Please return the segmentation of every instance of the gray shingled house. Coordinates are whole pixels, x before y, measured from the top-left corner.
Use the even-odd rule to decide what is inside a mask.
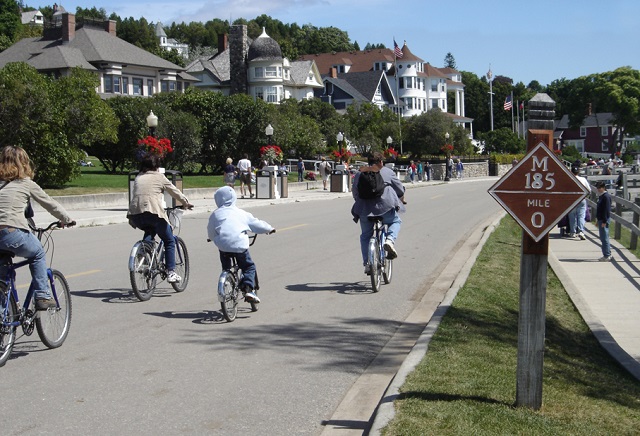
[[[96,72],[100,78],[100,85],[96,90],[104,99],[117,95],[148,96],[161,92],[181,92],[199,79],[186,73],[183,68],[129,43],[117,37],[115,20],[76,22],[75,16],[58,7],[52,22],[45,23],[42,37],[22,39],[0,54],[0,69],[10,62],[24,62],[34,67],[40,72],[58,77],[67,75],[74,66]]]

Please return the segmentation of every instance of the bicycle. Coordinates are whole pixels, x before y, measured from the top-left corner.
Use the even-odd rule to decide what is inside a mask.
[[[222,312],[225,319],[229,322],[235,321],[237,314],[239,301],[243,296],[240,286],[242,278],[242,272],[238,266],[236,258],[233,253],[226,253],[223,255],[230,258],[232,262],[231,268],[227,270],[223,270],[219,277],[218,284],[218,299],[221,305]],[[259,288],[258,274],[256,270],[254,292],[257,295]],[[249,301],[252,313],[258,311],[258,305],[253,301]],[[249,246],[254,244],[258,234],[255,234],[249,238],[251,239]]]
[[[10,356],[15,342],[17,326],[21,326],[25,335],[30,336],[36,327],[39,336],[44,345],[51,349],[59,347],[63,344],[69,332],[72,313],[71,295],[67,280],[60,271],[48,268],[47,273],[53,297],[56,302],[56,307],[37,311],[35,309],[34,288],[30,287],[21,308],[16,285],[16,270],[29,264],[27,259],[17,262],[13,261],[14,253],[8,251],[0,250],[0,259],[9,268],[5,280],[0,280],[0,367],[4,365]],[[51,234],[54,229],[65,227],[59,222],[54,222],[43,228],[31,227],[33,231],[41,242],[45,238],[43,245],[46,252],[53,253],[54,249],[53,239]],[[74,221],[67,226],[76,225]]]
[[[146,301],[150,299],[156,288],[158,280],[162,281],[166,279],[168,275],[164,261],[164,244],[162,240],[156,240],[155,236],[150,240],[141,239],[133,245],[129,259],[130,282],[134,293],[140,301]],[[181,281],[170,284],[176,292],[182,292],[186,289],[189,279],[189,257],[186,245],[183,239],[178,236],[180,229],[183,210],[181,206],[166,209],[169,220],[174,229],[174,238],[176,242],[176,265],[175,272],[181,277]]]
[[[373,292],[379,292],[382,279],[386,285],[391,282],[393,267],[393,260],[388,258],[383,246],[387,236],[387,225],[383,224],[381,216],[368,217],[369,220],[374,222],[374,233],[369,242],[368,251],[368,262]]]

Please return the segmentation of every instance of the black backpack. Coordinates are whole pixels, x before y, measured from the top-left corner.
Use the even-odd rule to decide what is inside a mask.
[[[381,197],[384,191],[386,185],[379,171],[366,171],[360,173],[360,174],[357,186],[358,190],[358,194],[361,199],[372,199]]]

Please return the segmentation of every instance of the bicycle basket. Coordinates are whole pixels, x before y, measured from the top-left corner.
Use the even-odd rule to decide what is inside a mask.
[[[173,228],[173,232],[176,236],[179,233],[182,217],[184,213],[183,209],[174,208],[169,210],[168,213],[169,222]]]

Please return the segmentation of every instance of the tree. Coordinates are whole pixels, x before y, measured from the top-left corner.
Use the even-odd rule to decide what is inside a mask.
[[[611,112],[613,119],[613,123],[615,127],[612,151],[612,156],[619,152],[623,139],[626,134],[632,135],[640,133],[640,71],[627,67],[622,67],[613,71],[580,77],[572,81],[570,94],[566,105],[566,109],[570,116],[570,125],[579,126],[588,114],[590,107],[592,113]]]
[[[18,4],[15,0],[0,0],[0,35],[4,36],[11,41],[15,42],[22,26],[20,12]]]
[[[513,132],[510,128],[501,128],[491,131],[478,133],[478,139],[484,142],[484,154],[498,153],[515,154],[525,153],[526,145],[524,138],[518,138],[517,134]]]
[[[451,52],[448,52],[444,59],[444,67],[446,68],[450,68],[455,70],[457,69],[455,59]]]

